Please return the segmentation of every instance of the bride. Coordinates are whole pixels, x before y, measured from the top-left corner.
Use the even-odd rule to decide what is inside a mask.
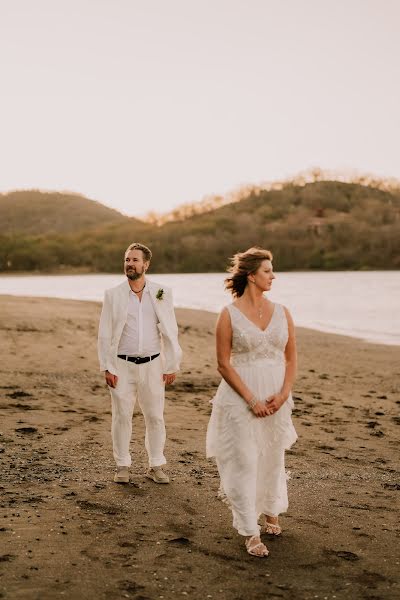
[[[225,287],[233,294],[234,302],[223,309],[218,319],[216,334],[218,369],[223,379],[213,400],[213,407],[207,433],[207,457],[215,457],[221,481],[219,496],[227,502],[233,513],[233,525],[241,536],[245,536],[246,551],[253,556],[263,557],[268,555],[268,551],[259,534],[281,535],[278,515],[288,509],[288,503],[284,453],[297,439],[291,418],[293,403],[291,392],[296,372],[296,347],[293,321],[285,306],[272,302],[263,295],[270,290],[274,277],[271,252],[260,248],[251,248],[233,257],[229,276],[225,281]]]

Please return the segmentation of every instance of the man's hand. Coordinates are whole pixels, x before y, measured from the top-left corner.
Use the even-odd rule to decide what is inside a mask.
[[[109,387],[114,388],[117,386],[118,378],[117,376],[112,374],[108,371],[106,369],[105,374],[106,383]]]
[[[163,374],[163,380],[166,385],[170,385],[171,384],[175,381],[176,375],[176,373],[171,373],[169,374]]]

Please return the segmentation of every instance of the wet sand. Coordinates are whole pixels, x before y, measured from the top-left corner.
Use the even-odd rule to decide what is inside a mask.
[[[181,598],[235,600],[282,598],[291,600],[326,599],[390,599],[399,598],[399,465],[400,349],[307,330],[298,329],[299,373],[294,392],[296,406],[293,419],[300,438],[288,455],[290,511],[280,519],[285,531],[281,538],[266,539],[271,555],[266,559],[252,558],[245,553],[242,539],[233,531],[229,509],[217,499],[218,477],[214,464],[205,458],[205,435],[211,400],[220,379],[216,371],[213,333],[216,315],[210,313],[181,309],[177,311],[184,356],[181,374],[167,393],[166,415],[170,486],[160,486],[145,478],[146,460],[142,414],[135,412],[132,450],[135,458],[130,485],[118,485],[112,482],[114,466],[111,453],[109,393],[98,370],[96,343],[99,303],[0,296],[0,459],[1,463],[0,566],[0,599],[123,599],[147,600]]]

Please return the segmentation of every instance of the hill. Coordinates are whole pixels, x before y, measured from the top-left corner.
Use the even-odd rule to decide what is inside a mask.
[[[155,256],[160,257],[159,270],[166,268],[165,248],[169,248],[168,262],[172,271],[220,271],[225,269],[227,258],[237,251],[253,245],[258,245],[272,249],[275,258],[276,268],[280,270],[305,269],[400,269],[400,194],[357,184],[343,183],[335,181],[321,181],[302,186],[289,184],[280,190],[257,190],[250,192],[238,202],[226,205],[214,211],[195,216],[181,222],[168,223],[160,228],[159,234],[153,242]]]
[[[119,221],[111,222],[107,219],[97,227],[65,234],[11,236],[4,232],[0,239],[0,270],[56,270],[61,266],[85,268],[93,271],[120,272],[122,252],[133,241],[140,241],[150,246],[154,254],[152,272],[205,272],[225,270],[228,258],[237,251],[257,245],[272,249],[277,270],[310,269],[400,269],[400,192],[395,190],[388,191],[356,183],[344,183],[336,181],[318,181],[304,185],[287,184],[280,190],[250,189],[239,201],[178,221],[169,222],[159,227],[124,217]]]
[[[114,209],[109,208],[98,202],[89,199],[81,195],[69,193],[47,192],[36,190],[13,191],[6,194],[0,194],[0,219],[3,233],[13,234],[36,235],[58,233],[64,234],[84,230],[110,222],[122,222],[127,218]]]

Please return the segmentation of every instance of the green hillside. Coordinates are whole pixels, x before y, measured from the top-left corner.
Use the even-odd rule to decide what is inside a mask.
[[[360,185],[330,181],[322,181],[301,186],[287,185],[280,190],[253,192],[236,203],[226,205],[212,212],[193,217],[184,223],[173,222],[163,226],[156,241],[153,245],[157,255],[162,254],[164,245],[179,236],[178,252],[173,258],[175,270],[192,271],[222,270],[229,255],[254,244],[272,249],[279,270],[305,269],[400,269],[400,194]]]
[[[2,232],[10,234],[27,235],[36,235],[58,233],[64,234],[87,229],[109,222],[121,222],[127,218],[117,211],[107,207],[100,203],[77,194],[50,192],[44,192],[36,190],[27,190],[23,191],[16,191],[5,194],[0,194],[0,220]]]
[[[354,183],[343,183],[335,181],[321,181],[303,185],[286,184],[281,190],[254,190],[238,201],[214,210],[179,221],[169,222],[159,227],[124,217],[114,223],[105,217],[103,224],[91,229],[68,234],[26,235],[10,235],[4,227],[0,242],[0,270],[4,272],[19,270],[58,270],[60,266],[86,269],[97,272],[118,272],[121,268],[123,251],[133,241],[140,241],[150,246],[154,255],[152,272],[196,272],[223,271],[233,253],[253,245],[260,245],[273,251],[276,270],[311,269],[400,269],[400,192],[387,191]]]

